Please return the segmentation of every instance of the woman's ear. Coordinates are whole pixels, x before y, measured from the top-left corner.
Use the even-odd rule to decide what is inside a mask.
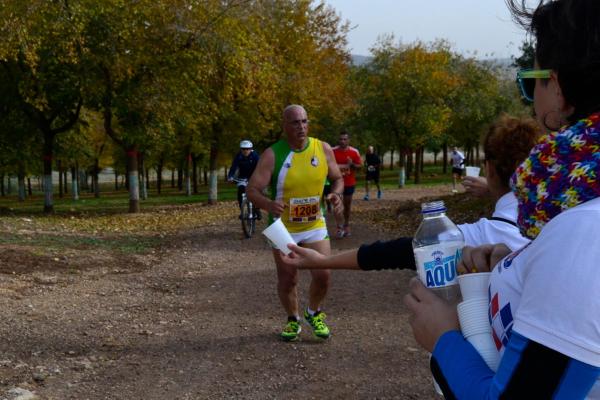
[[[558,103],[557,106],[558,110],[565,121],[561,121],[561,125],[565,122],[567,117],[571,115],[574,111],[574,107],[568,104],[565,99],[561,88],[559,82],[558,75],[556,71],[552,71],[550,77],[550,83],[552,84],[552,88],[555,92],[555,97]]]

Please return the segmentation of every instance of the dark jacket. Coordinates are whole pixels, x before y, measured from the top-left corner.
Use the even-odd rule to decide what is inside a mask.
[[[256,151],[252,151],[247,158],[240,151],[233,160],[232,165],[230,169],[228,175],[229,180],[234,177],[237,170],[239,170],[237,177],[240,179],[247,179],[249,180],[251,176],[255,169],[259,159],[258,153]]]

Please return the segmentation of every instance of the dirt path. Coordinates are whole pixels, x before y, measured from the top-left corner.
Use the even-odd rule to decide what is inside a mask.
[[[0,398],[17,399],[15,388],[25,389],[44,399],[348,399],[425,399],[434,398],[426,353],[418,348],[409,329],[402,298],[412,273],[408,271],[370,272],[336,271],[325,308],[333,335],[326,343],[313,339],[306,328],[299,343],[284,343],[277,338],[285,317],[276,295],[274,266],[269,249],[260,235],[243,241],[232,202],[232,217],[218,225],[201,227],[167,238],[155,254],[117,262],[111,260],[77,273],[69,269],[34,269],[22,274],[0,273],[0,306],[3,310],[0,331]],[[383,200],[364,202],[360,190],[356,195],[353,237],[331,242],[335,251],[344,250],[375,239],[393,237],[373,224],[373,215],[382,210],[396,210],[398,201],[449,193],[447,186],[428,189],[387,191]],[[0,262],[9,263],[20,253],[1,248]],[[301,276],[301,298],[305,300],[309,275],[304,271]],[[403,235],[414,230],[414,226],[407,226]]]

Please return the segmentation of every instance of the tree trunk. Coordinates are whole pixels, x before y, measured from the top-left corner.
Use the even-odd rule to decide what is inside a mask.
[[[128,192],[130,189],[130,178],[128,161],[126,159],[126,165],[125,182],[125,187],[127,190]]]
[[[32,189],[31,180],[28,176],[27,178],[28,192],[28,194],[31,198],[32,194]]]
[[[21,202],[25,201],[25,168],[24,163],[21,159],[18,163],[18,198],[19,202]]]
[[[398,183],[400,188],[404,187],[405,186],[406,176],[406,159],[405,155],[403,151],[400,151],[399,162],[399,179]]]
[[[184,190],[183,189],[183,175],[184,161],[180,162],[179,168],[177,170],[177,189],[180,191]]]
[[[53,153],[54,135],[49,128],[44,132],[43,155],[43,164],[44,186],[44,213],[54,213],[53,198],[52,166]]]
[[[91,169],[90,174],[87,174],[86,179],[88,179],[92,182],[88,185],[89,187],[89,193],[94,193],[95,191],[95,187],[94,182],[95,184],[94,175],[94,168],[92,165]]]
[[[88,188],[87,182],[87,178],[85,170],[79,170],[79,175],[80,191],[83,190],[87,190]]]
[[[215,143],[211,144],[209,165],[210,171],[209,189],[208,204],[213,205],[217,203],[218,197],[218,175],[217,164],[218,150]]]
[[[424,158],[425,148],[423,147],[421,147],[420,153],[421,151],[419,166],[420,172],[423,173],[424,171]]]
[[[421,180],[421,168],[420,168],[422,160],[422,150],[420,147],[416,149],[415,154],[415,158],[414,179],[414,183],[416,184],[420,184]]]
[[[94,163],[92,178],[93,183],[92,185],[94,189],[94,195],[95,199],[100,197],[99,178],[99,174],[100,170],[99,165],[99,158],[95,158]]]
[[[146,180],[145,182],[146,186],[146,192],[147,192],[150,190],[150,169],[146,167],[144,167],[145,174]],[[146,194],[146,198],[148,195],[148,193],[147,193]]]
[[[68,194],[67,176],[67,169],[69,168],[65,168],[63,171],[63,181],[64,193],[67,194]]]
[[[198,194],[198,186],[197,161],[197,157],[192,154],[192,178],[193,190],[193,194]]]
[[[409,149],[406,153],[406,159],[407,157],[406,166],[406,180],[410,179],[414,169],[413,158],[413,154],[412,149]]]
[[[173,168],[171,171],[171,188],[175,188],[175,171]]]
[[[7,194],[10,195],[12,194],[12,183],[11,176],[12,175],[8,174],[7,179]]]
[[[476,164],[474,164],[478,166],[481,165],[480,152],[480,147],[478,144],[475,148],[476,154]]]
[[[207,186],[208,184],[208,172],[206,168],[203,168],[203,175],[204,185]]]
[[[445,174],[447,173],[448,161],[448,146],[447,142],[444,142],[443,147],[443,173]]]
[[[118,171],[115,167],[114,169],[114,177],[115,191],[118,191],[119,189],[119,180],[118,182],[119,176]]]
[[[188,153],[186,157],[186,160],[184,166],[185,189],[185,191],[186,196],[191,196],[192,192],[191,191],[191,179],[190,170],[192,162],[192,157],[190,153]]]
[[[63,198],[64,193],[62,175],[62,162],[61,160],[57,160],[58,179],[59,183],[59,198]]]
[[[140,184],[141,198],[142,200],[146,200],[148,196],[147,193],[147,189],[146,182],[148,178],[147,175],[144,174],[145,170],[144,161],[144,156],[143,152],[139,152],[138,155],[139,162],[140,180]]]
[[[78,176],[78,169],[77,162],[75,165],[71,167],[71,187],[72,199],[75,201],[79,200]]]
[[[0,173],[0,196],[4,197],[6,195],[5,193],[4,176],[5,176],[4,173]]]
[[[156,181],[157,192],[160,196],[161,192],[162,184],[163,161],[163,160],[164,159],[160,158],[157,165],[156,169],[157,175],[157,183]]]
[[[394,149],[391,150],[390,165],[390,170],[393,170],[394,168]]]
[[[134,145],[127,150],[126,154],[128,175],[129,187],[129,213],[137,213],[140,211],[139,198],[139,184],[138,169],[137,150]]]

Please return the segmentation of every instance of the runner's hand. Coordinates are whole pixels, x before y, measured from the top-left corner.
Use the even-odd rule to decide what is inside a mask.
[[[344,207],[342,199],[342,195],[338,195],[337,193],[331,193],[327,195],[327,200],[331,203],[333,207],[333,211],[335,215],[340,215],[343,213]]]
[[[305,268],[310,267],[322,266],[326,257],[320,253],[314,250],[309,248],[305,248],[292,244],[288,244],[288,248],[293,251],[288,255],[281,254],[282,261],[288,266],[293,267],[301,269]]]
[[[410,313],[409,322],[412,328],[415,339],[425,350],[432,352],[439,337],[447,331],[456,330],[460,330],[456,307],[444,301],[433,292],[425,287],[418,278],[414,277],[409,283],[409,293],[404,296],[404,304],[408,309]]]
[[[269,204],[268,208],[268,212],[272,214],[273,216],[278,217],[283,213],[285,206],[281,201],[272,200]]]
[[[505,244],[500,244],[490,245],[492,244],[475,247],[466,246],[462,249],[462,258],[457,267],[457,273],[462,274],[476,272],[491,272],[499,261],[512,252]]]

